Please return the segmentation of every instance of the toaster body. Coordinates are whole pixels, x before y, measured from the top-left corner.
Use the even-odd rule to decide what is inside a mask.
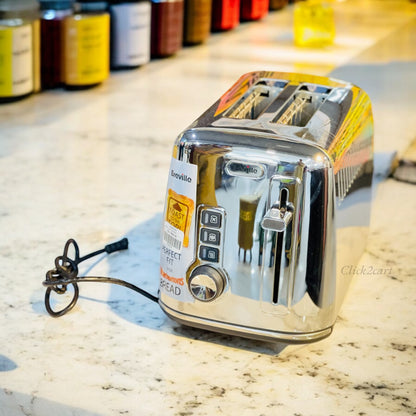
[[[176,140],[169,174],[161,242],[160,285],[159,303],[168,316],[183,324],[258,339],[291,342],[312,342],[330,334],[352,277],[344,272],[357,263],[364,250],[370,215],[373,162],[373,125],[370,100],[364,91],[351,84],[326,78],[290,73],[256,72],[245,75],[183,133]]]

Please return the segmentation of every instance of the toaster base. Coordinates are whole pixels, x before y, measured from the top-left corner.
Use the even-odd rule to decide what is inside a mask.
[[[201,318],[178,312],[170,308],[159,299],[159,305],[168,317],[179,323],[184,325],[221,333],[264,341],[271,342],[283,342],[293,344],[299,344],[315,342],[323,339],[329,336],[332,332],[333,326],[318,331],[305,333],[297,332],[282,332],[233,324]]]

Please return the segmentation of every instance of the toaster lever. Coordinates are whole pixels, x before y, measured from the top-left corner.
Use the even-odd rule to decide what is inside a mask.
[[[288,196],[288,190],[285,188],[283,188],[280,193],[280,201],[272,206],[266,213],[262,220],[261,224],[263,229],[268,230],[279,232],[284,232],[292,219],[293,205],[287,202]]]
[[[278,205],[274,205],[265,215],[262,220],[261,224],[263,229],[268,230],[279,232],[284,232],[289,224],[292,218],[292,212],[283,208],[279,208]]]

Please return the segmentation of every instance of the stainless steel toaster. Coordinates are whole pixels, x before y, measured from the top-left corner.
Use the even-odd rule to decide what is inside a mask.
[[[254,72],[242,76],[225,94],[176,139],[169,173],[161,242],[160,285],[159,303],[167,315],[179,322],[191,326],[258,339],[291,342],[309,342],[321,339],[330,334],[351,279],[344,271],[357,263],[365,248],[370,215],[373,162],[373,123],[370,99],[364,91],[349,83],[329,78],[292,73]]]

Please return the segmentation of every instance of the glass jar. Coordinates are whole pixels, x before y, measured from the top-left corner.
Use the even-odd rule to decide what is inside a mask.
[[[64,70],[63,66],[64,62],[64,24],[65,18],[72,15],[74,11],[74,0],[40,0],[41,15],[40,26],[41,76],[41,89],[50,89],[63,86],[63,82]]]
[[[152,0],[152,16],[151,39],[151,55],[155,57],[163,57],[171,55],[181,49],[183,40],[184,3],[184,0]]]
[[[212,21],[211,23],[213,31],[221,31],[228,30],[232,29],[238,25],[240,21],[240,0],[213,0],[212,11]]]
[[[150,61],[150,44],[151,22],[151,4],[150,0],[111,0],[109,8],[111,19],[111,50],[110,57],[112,69],[134,68],[145,64]]]
[[[184,39],[184,44],[196,44],[201,43],[207,39],[210,36],[211,22],[212,0],[185,0]]]
[[[101,83],[107,79],[109,75],[110,23],[110,17],[107,11],[108,3],[104,1],[88,0],[84,0],[78,2],[75,14],[66,18],[64,22],[64,82],[67,89],[82,89],[92,87]]]

